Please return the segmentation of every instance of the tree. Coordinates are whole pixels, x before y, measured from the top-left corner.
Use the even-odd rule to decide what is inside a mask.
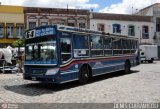
[[[23,39],[17,39],[17,40],[12,43],[12,44],[14,47],[18,47],[18,57],[20,54],[20,47],[24,46],[25,40]]]
[[[20,47],[24,46],[24,44],[25,40],[23,39],[19,39],[15,41],[11,44],[15,47]]]

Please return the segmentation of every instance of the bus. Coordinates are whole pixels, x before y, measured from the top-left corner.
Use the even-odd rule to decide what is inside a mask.
[[[73,81],[78,80],[80,84],[84,84],[88,82],[91,77],[104,74],[122,70],[126,73],[130,72],[131,67],[135,66],[139,64],[139,49],[138,39],[133,37],[119,35],[109,34],[103,32],[86,29],[79,28],[66,26],[62,25],[50,25],[46,26],[42,26],[26,31],[25,36],[25,57],[24,68],[23,79],[29,80],[56,83],[58,84]]]

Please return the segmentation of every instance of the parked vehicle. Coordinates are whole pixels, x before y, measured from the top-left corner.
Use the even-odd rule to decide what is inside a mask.
[[[158,52],[157,45],[140,45],[140,54],[141,62],[143,62],[154,63],[152,62],[156,59],[158,59]]]

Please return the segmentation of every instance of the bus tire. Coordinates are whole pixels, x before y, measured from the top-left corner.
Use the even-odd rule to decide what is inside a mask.
[[[151,60],[148,60],[148,63],[153,63],[153,59],[154,61],[153,57]]]
[[[131,69],[130,61],[128,60],[127,59],[124,66],[124,70],[125,74],[127,74],[131,72],[130,67]]]
[[[80,68],[79,81],[80,84],[86,84],[88,82],[89,78],[89,70],[87,65],[85,65]]]

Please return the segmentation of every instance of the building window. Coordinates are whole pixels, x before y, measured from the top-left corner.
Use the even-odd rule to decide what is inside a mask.
[[[156,32],[160,32],[160,24],[156,24]]]
[[[68,27],[69,26],[75,27],[75,23],[68,23]]]
[[[105,28],[104,24],[98,24],[97,27],[98,31],[105,31]]]
[[[23,36],[24,29],[24,25],[22,24],[16,24],[16,34],[17,38],[22,38]]]
[[[76,19],[72,17],[70,18],[68,18],[68,26],[70,26],[75,27],[76,25]]]
[[[85,23],[79,23],[79,28],[85,28]]]
[[[7,38],[13,38],[14,34],[14,24],[10,23],[8,23],[7,26]]]
[[[85,17],[81,17],[77,19],[77,22],[79,26],[79,28],[86,28],[86,18]]]
[[[32,29],[36,27],[36,22],[29,22],[29,29]]]
[[[121,25],[119,24],[113,24],[113,33],[121,33]]]
[[[65,20],[62,20],[58,23],[61,25],[65,25]]]
[[[61,22],[58,24],[62,25],[65,25],[65,22]]]
[[[149,27],[147,26],[143,26],[142,29],[142,38],[145,39],[149,39]]]
[[[65,20],[64,19],[56,18],[54,19],[52,19],[52,23],[50,24],[54,25],[58,24],[63,25],[65,25]]]
[[[156,18],[156,32],[160,32],[160,18]]]
[[[0,23],[0,38],[3,38],[4,36],[4,23]]]
[[[129,25],[128,28],[128,35],[133,36],[135,36],[135,26],[131,25]]]
[[[48,25],[48,22],[41,22],[41,26],[44,26]]]

